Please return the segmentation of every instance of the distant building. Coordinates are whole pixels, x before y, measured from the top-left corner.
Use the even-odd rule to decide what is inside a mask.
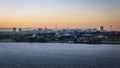
[[[100,28],[99,32],[108,32],[108,31],[104,29],[104,26],[100,26]]]
[[[16,32],[16,27],[13,27],[13,31]]]
[[[22,28],[19,28],[19,31],[22,31]]]
[[[102,26],[100,26],[100,30],[103,31],[104,29],[104,27]]]
[[[45,30],[48,30],[48,28],[45,28]]]
[[[38,28],[39,31],[44,30],[42,28]]]
[[[112,29],[112,25],[110,25],[111,31],[114,31]]]

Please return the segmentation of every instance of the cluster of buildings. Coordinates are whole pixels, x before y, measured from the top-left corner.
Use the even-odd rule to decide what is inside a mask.
[[[45,28],[31,29],[32,28],[26,29],[28,28],[24,29],[20,28],[15,28],[15,27],[10,31],[0,31],[0,34],[31,34],[44,33],[50,33],[63,34],[69,34],[73,32],[88,32],[86,33],[93,32],[98,32],[96,31],[102,32],[106,32],[108,31],[103,29],[105,28],[102,26],[100,26],[100,30],[98,30],[95,28],[90,28],[86,29],[88,28],[84,29],[78,29],[80,28],[72,29],[68,29],[70,28],[64,29],[49,29]]]
[[[59,42],[63,42],[78,43],[120,43],[120,32],[118,31],[110,31],[104,30],[104,27],[102,26],[101,25],[98,31],[96,28],[80,29],[76,28],[78,29],[68,29],[70,28],[64,29],[51,29],[43,28],[33,29],[29,29],[15,28],[15,27],[11,30],[13,31],[0,32],[0,35],[26,35],[31,34],[33,38],[34,37],[37,37],[38,34],[47,34],[49,35],[51,33],[55,34],[56,41],[55,39],[55,41]],[[39,35],[38,37],[40,37]],[[47,39],[49,39],[48,37]]]

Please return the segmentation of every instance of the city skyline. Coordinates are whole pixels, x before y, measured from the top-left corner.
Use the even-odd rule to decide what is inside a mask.
[[[118,0],[0,0],[0,27],[3,28],[10,28],[14,27],[21,28],[29,27],[34,28],[46,28],[44,27],[51,28],[55,28],[57,24],[58,29],[59,28],[68,28],[66,27],[73,28],[99,28],[99,26],[103,26],[106,28],[104,29],[110,30],[110,25],[112,25],[114,30],[120,30],[120,19],[119,21],[120,15],[120,10],[119,5],[120,7],[120,1]]]

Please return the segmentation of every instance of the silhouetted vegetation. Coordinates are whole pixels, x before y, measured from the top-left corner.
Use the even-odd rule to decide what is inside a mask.
[[[108,42],[114,41],[118,41],[119,43],[120,39],[120,33],[118,32],[119,33],[113,32],[102,33],[98,32],[88,32],[90,33],[86,32],[73,32],[75,33],[67,34],[63,34],[57,35],[54,33],[44,33],[30,34],[0,34],[0,41],[4,41],[2,42],[6,41],[21,42],[66,42],[73,41],[75,43],[101,43],[101,41],[105,41],[103,42],[110,41]]]

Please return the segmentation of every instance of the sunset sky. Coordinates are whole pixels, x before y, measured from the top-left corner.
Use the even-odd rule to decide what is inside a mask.
[[[120,0],[0,0],[0,28],[9,28],[14,27],[23,28],[27,27],[36,28],[44,28],[46,27],[51,28],[55,28],[55,25],[59,26],[57,27],[60,28],[68,28],[66,27],[73,28],[97,28],[102,25],[103,27],[104,25],[107,30],[110,30],[110,27],[108,26],[112,25],[114,30],[120,30]]]

